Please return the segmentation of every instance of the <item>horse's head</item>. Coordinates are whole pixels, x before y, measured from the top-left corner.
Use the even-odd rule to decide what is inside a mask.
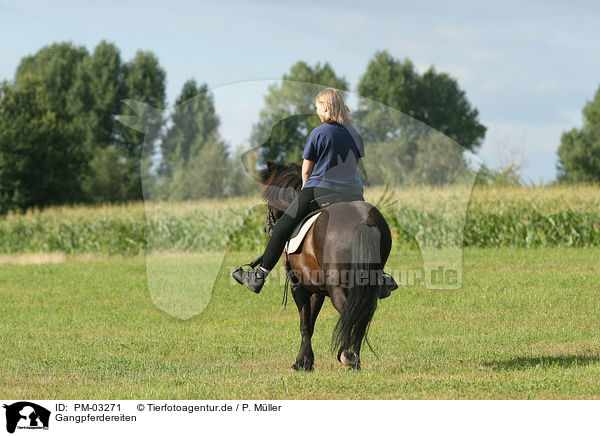
[[[296,197],[302,185],[301,170],[301,165],[297,163],[279,164],[268,159],[267,167],[260,172],[261,181],[263,185],[261,195],[267,204],[268,210],[268,215],[265,221],[264,228],[269,237],[271,236],[275,223],[281,216],[290,204]]]

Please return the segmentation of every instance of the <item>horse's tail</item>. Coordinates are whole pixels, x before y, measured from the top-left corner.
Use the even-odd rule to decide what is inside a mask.
[[[332,350],[337,349],[337,357],[339,361],[343,350],[354,351],[358,357],[362,342],[366,337],[369,325],[376,309],[381,282],[376,275],[381,271],[380,246],[380,231],[374,224],[360,223],[357,227],[352,241],[351,270],[349,276],[350,282],[346,301],[339,319],[335,327],[332,340]]]

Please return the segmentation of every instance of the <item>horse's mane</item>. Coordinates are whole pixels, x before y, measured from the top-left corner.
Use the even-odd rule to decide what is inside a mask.
[[[301,171],[301,167],[299,163],[278,164],[271,161],[267,161],[267,168],[261,171],[261,180],[263,184],[261,192],[261,196],[269,206],[284,211],[296,197],[302,185]]]

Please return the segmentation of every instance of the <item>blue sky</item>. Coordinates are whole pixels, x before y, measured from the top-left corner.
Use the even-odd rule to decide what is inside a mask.
[[[313,1],[293,2],[258,1],[250,2],[222,0],[217,2],[157,1],[106,1],[0,2],[0,32],[3,59],[0,65],[0,79],[11,79],[21,58],[52,42],[69,40],[91,51],[102,38],[114,42],[121,50],[123,59],[129,60],[138,49],[154,51],[167,74],[167,97],[171,105],[186,79],[194,78],[214,89],[217,109],[222,119],[222,133],[232,146],[243,144],[252,123],[256,121],[268,79],[280,79],[298,59],[312,64],[328,61],[336,72],[355,86],[375,51],[385,49],[398,59],[410,58],[420,72],[432,66],[455,77],[471,103],[479,110],[481,122],[489,128],[479,155],[488,165],[495,166],[499,149],[506,157],[508,150],[524,147],[522,175],[527,179],[549,181],[555,178],[556,151],[563,131],[582,125],[581,110],[600,86],[600,6],[591,2],[516,1],[394,2],[325,2]],[[233,83],[260,80],[239,93]]]

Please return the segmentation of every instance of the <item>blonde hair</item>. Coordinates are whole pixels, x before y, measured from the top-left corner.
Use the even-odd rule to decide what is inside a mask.
[[[323,104],[327,109],[329,116],[328,122],[336,122],[342,124],[349,124],[353,122],[349,115],[350,110],[345,104],[341,93],[337,90],[333,88],[326,88],[317,95],[316,101]]]

